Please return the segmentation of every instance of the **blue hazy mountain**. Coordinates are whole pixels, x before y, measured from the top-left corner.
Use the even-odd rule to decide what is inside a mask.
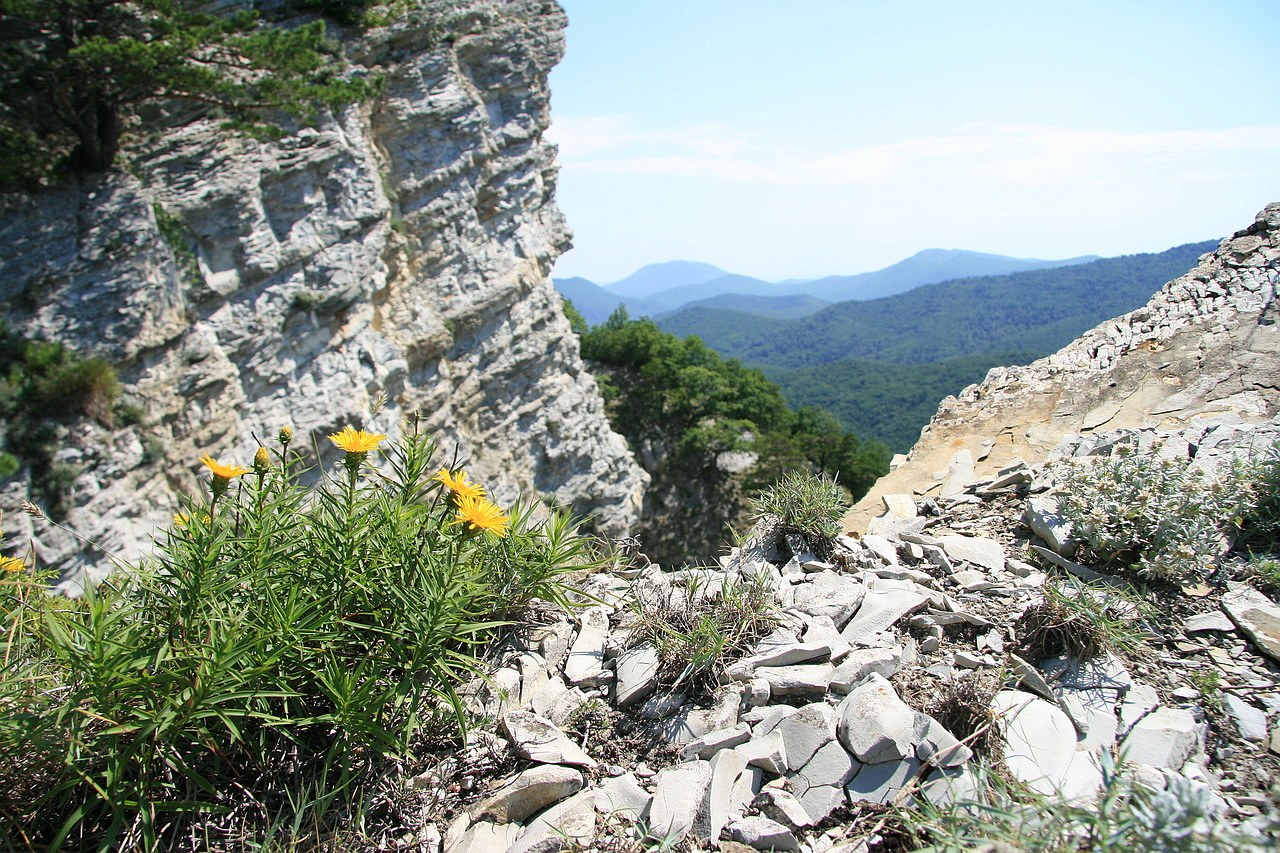
[[[697,307],[734,311],[756,316],[783,320],[800,318],[813,314],[833,304],[825,300],[805,294],[786,296],[756,296],[737,293],[725,293],[682,305],[676,310],[681,311]],[[654,317],[660,323],[664,314],[659,314]]]
[[[644,299],[654,294],[674,287],[699,284],[728,275],[725,271],[710,264],[679,260],[647,265],[619,281],[603,285],[604,289],[620,297]]]

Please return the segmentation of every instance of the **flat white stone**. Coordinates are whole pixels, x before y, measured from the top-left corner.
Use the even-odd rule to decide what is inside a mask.
[[[682,748],[681,754],[684,759],[697,758],[707,760],[721,750],[738,746],[751,739],[751,729],[745,722],[740,722],[734,727],[710,732],[691,742]]]
[[[1184,632],[1190,635],[1205,632],[1232,632],[1236,629],[1234,624],[1227,615],[1220,610],[1217,610],[1194,615],[1186,619],[1183,624]]]
[[[868,532],[861,540],[864,547],[886,564],[892,566],[900,565],[896,545],[886,536]]]
[[[739,819],[732,822],[727,826],[732,840],[758,850],[787,851],[800,851],[799,843],[790,829],[766,817],[754,816]]]
[[[521,822],[539,810],[574,794],[582,788],[583,778],[580,772],[570,767],[558,765],[537,765],[518,774],[471,810],[475,820],[488,819],[498,823]]]
[[[1197,722],[1190,712],[1182,709],[1160,707],[1136,723],[1121,743],[1121,754],[1126,760],[1161,768],[1179,770],[1191,756],[1202,749],[1205,726]]]
[[[608,608],[601,606],[588,608],[581,616],[581,627],[565,662],[564,675],[567,681],[575,686],[597,682],[603,673],[604,652],[608,636]]]
[[[501,824],[488,821],[483,821],[473,825],[451,844],[446,840],[446,853],[506,853],[516,841],[523,827],[516,823]]]
[[[607,779],[597,790],[597,795],[594,802],[595,807],[601,814],[617,814],[637,820],[649,806],[653,796],[641,787],[634,773],[629,772]]]
[[[835,668],[829,663],[807,664],[779,667],[761,667],[755,670],[756,677],[762,678],[769,683],[771,696],[779,697],[826,694]]]
[[[915,589],[900,589],[872,590],[867,592],[859,609],[840,634],[851,646],[868,645],[881,633],[889,629],[902,618],[924,608],[929,602],[929,596]]]
[[[847,798],[842,786],[812,786],[807,789],[803,795],[798,798],[801,805],[813,823],[818,824],[839,807],[845,804]]]
[[[798,772],[808,786],[842,786],[854,776],[859,768],[859,764],[844,748],[838,741],[833,740],[819,748]]]
[[[787,762],[783,738],[780,733],[775,730],[770,732],[763,736],[755,738],[740,746],[735,748],[748,764],[756,766],[770,773],[781,775],[787,771]]]
[[[920,770],[922,763],[912,757],[901,761],[893,761],[861,766],[854,777],[845,785],[845,791],[852,802],[867,801],[883,804],[894,798],[898,793]]]
[[[903,520],[910,520],[918,517],[918,511],[914,498],[908,494],[886,494],[881,497],[887,512]]]
[[[645,644],[625,651],[618,657],[615,667],[616,678],[615,687],[616,706],[620,709],[631,707],[646,698],[655,689],[658,679],[659,655],[658,650],[653,645]]]
[[[1101,771],[1088,752],[1077,750],[1076,731],[1069,718],[1057,707],[1028,693],[1002,689],[993,699],[992,706],[1004,725],[1005,743],[1003,762],[1013,776],[1037,792],[1074,801],[1093,799],[1102,782]]]
[[[1254,641],[1258,648],[1276,661],[1280,661],[1280,607],[1265,596],[1248,586],[1242,586],[1225,593],[1220,603],[1223,609],[1244,634]]]
[[[903,646],[897,645],[890,648],[865,648],[851,651],[845,659],[833,672],[829,688],[836,693],[846,694],[873,672],[887,679],[891,677],[900,669],[903,655]]]
[[[861,603],[866,591],[862,584],[845,575],[834,572],[821,572],[811,576],[812,580],[795,586],[793,607],[802,613],[813,616],[824,615],[830,617],[837,627],[842,628],[854,614]]]
[[[827,616],[811,616],[803,634],[804,643],[825,643],[831,647],[830,660],[834,663],[839,662],[850,652],[850,646],[841,636],[832,619]]]
[[[972,537],[956,535],[939,536],[942,548],[953,562],[964,562],[993,571],[1003,571],[1005,564],[1005,555],[1003,547],[995,540],[983,537]]]
[[[600,792],[594,789],[581,792],[570,798],[552,806],[540,814],[524,828],[517,841],[508,848],[507,853],[550,853],[564,849],[567,843],[583,843],[594,837],[597,812],[595,802]]]
[[[815,823],[797,797],[791,792],[782,788],[767,786],[755,797],[752,806],[768,817],[794,830],[809,827]]]
[[[704,842],[718,841],[722,829],[729,820],[740,817],[751,800],[749,796],[743,799],[743,792],[738,783],[747,766],[742,756],[733,749],[725,749],[717,753],[711,762],[711,778],[707,789],[706,798],[693,827],[693,836]]]
[[[705,761],[693,761],[666,768],[658,773],[648,819],[650,838],[678,841],[691,831],[703,805],[712,775],[711,765]]]
[[[1223,703],[1227,711],[1235,722],[1242,738],[1251,742],[1260,743],[1268,739],[1267,720],[1265,712],[1232,693],[1226,692],[1222,694]]]
[[[734,663],[728,669],[729,677],[739,680],[750,680],[759,667],[779,667],[811,662],[829,660],[833,650],[832,642],[823,640],[792,643],[791,645],[774,647],[769,650]]]
[[[1023,518],[1029,528],[1056,553],[1068,557],[1074,550],[1076,543],[1072,536],[1072,526],[1059,512],[1056,498],[1044,496],[1034,496],[1028,499],[1024,509]]]
[[[914,713],[898,696],[887,680],[873,673],[862,683],[848,694],[840,707],[841,717],[838,728],[838,738],[845,748],[865,765],[901,759],[914,754]]]

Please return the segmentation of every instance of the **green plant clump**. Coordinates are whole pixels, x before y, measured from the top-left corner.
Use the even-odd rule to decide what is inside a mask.
[[[833,538],[840,533],[840,520],[848,506],[847,493],[830,477],[799,472],[789,472],[775,484],[762,492],[752,504],[758,522],[772,527],[774,532],[781,535],[798,534],[804,537],[812,547],[825,551]]]
[[[683,590],[672,588],[665,591],[637,591],[632,600],[632,607],[637,619],[633,640],[635,645],[650,644],[656,648],[659,657],[658,676],[660,685],[673,692],[678,689],[687,691],[698,699],[707,699],[730,662],[743,656],[748,649],[777,625],[779,613],[773,588],[762,575],[742,580],[726,580],[719,590],[703,589],[701,579],[691,571]]]
[[[1210,786],[1173,775],[1159,792],[1135,783],[1117,769],[1110,753],[1102,752],[1103,786],[1096,802],[1082,802],[1038,794],[979,767],[975,772],[980,797],[939,807],[920,797],[920,810],[899,809],[898,815],[914,837],[914,850],[944,853],[978,850],[1015,850],[1030,853],[1068,853],[1075,850],[1096,853],[1232,853],[1273,849],[1264,837],[1247,835],[1220,818]]]
[[[1211,572],[1225,536],[1237,533],[1258,507],[1259,469],[1255,462],[1238,461],[1215,477],[1193,465],[1190,458],[1162,456],[1156,451],[1145,453],[1130,452],[1065,464],[1061,469],[1062,487],[1057,506],[1094,561],[1134,567],[1139,575],[1159,581],[1182,582],[1202,577]]]
[[[179,838],[206,837],[215,849],[228,849],[284,826],[324,835],[336,825],[358,824],[388,763],[409,757],[424,733],[459,732],[465,718],[456,688],[480,670],[479,656],[511,614],[535,598],[566,602],[563,575],[590,563],[574,522],[561,514],[536,525],[525,507],[505,513],[456,470],[438,471],[432,463],[433,443],[415,430],[374,471],[364,461],[385,437],[350,430],[332,437],[347,452],[337,472],[312,493],[304,489],[287,429],[275,453],[260,449],[252,467],[227,466],[205,456],[213,487],[176,517],[154,566],[123,567],[77,602],[46,595],[44,573],[5,571],[0,589],[0,724],[0,823],[18,832],[23,849],[173,849]]]
[[[0,323],[0,400],[0,421],[5,425],[0,449],[15,462],[31,465],[34,491],[54,515],[61,514],[65,488],[75,476],[75,470],[53,462],[56,423],[69,417],[88,416],[107,427],[113,423],[113,403],[121,391],[116,372],[108,362],[97,358],[80,358],[59,343],[25,340]]]

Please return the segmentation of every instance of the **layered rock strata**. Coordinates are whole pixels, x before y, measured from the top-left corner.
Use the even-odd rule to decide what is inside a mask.
[[[1271,204],[1258,214],[1253,224],[1225,239],[1184,276],[1169,282],[1142,308],[1097,326],[1057,353],[1028,365],[993,369],[983,382],[945,400],[904,463],[882,479],[845,519],[849,529],[863,530],[887,493],[945,494],[979,478],[987,477],[1017,459],[1036,464],[1067,435],[1136,427],[1177,428],[1198,417],[1231,411],[1254,423],[1266,420],[1280,409],[1280,334],[1275,303],[1280,261],[1280,204]]]
[[[225,132],[215,120],[197,119],[135,138],[120,169],[37,195],[4,197],[0,217],[0,298],[11,327],[112,361],[126,384],[126,401],[142,410],[140,422],[110,430],[82,422],[62,436],[56,461],[73,466],[69,521],[80,532],[127,559],[145,552],[152,533],[176,509],[178,493],[196,489],[197,453],[243,462],[285,423],[328,464],[338,452],[322,437],[350,423],[396,436],[412,412],[438,440],[445,460],[457,452],[500,502],[539,497],[597,515],[602,531],[620,535],[636,518],[647,477],[606,421],[596,384],[584,368],[548,273],[571,236],[553,200],[557,174],[554,148],[542,138],[549,121],[547,73],[563,53],[564,14],[554,2],[475,0],[429,7],[413,20],[344,41],[355,71],[383,78],[378,97],[270,144]],[[8,511],[5,528],[20,541],[32,535],[39,558],[52,563],[96,554],[59,529]],[[25,494],[26,484],[12,481],[2,490],[9,509]]]

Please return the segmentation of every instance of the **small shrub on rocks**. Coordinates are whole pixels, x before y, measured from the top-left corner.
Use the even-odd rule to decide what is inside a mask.
[[[1061,579],[1045,585],[1042,599],[1028,609],[1018,621],[1016,628],[1020,651],[1029,660],[1035,661],[1060,655],[1086,661],[1110,651],[1137,654],[1143,649],[1148,608],[1141,602],[1110,587],[1090,585],[1071,579]]]
[[[815,551],[824,552],[828,550],[831,540],[840,533],[840,520],[848,506],[848,494],[834,479],[823,474],[813,474],[805,472],[788,472],[776,483],[761,493],[752,503],[757,522],[771,528],[774,534],[780,536],[798,534],[804,537]]]
[[[1140,576],[1160,581],[1183,582],[1203,577],[1212,571],[1215,559],[1223,552],[1226,536],[1237,533],[1259,507],[1261,469],[1256,463],[1239,460],[1215,476],[1192,464],[1191,458],[1160,456],[1157,449],[1147,453],[1132,452],[1068,463],[1059,468],[1062,485],[1058,507],[1094,561],[1134,567]]]

